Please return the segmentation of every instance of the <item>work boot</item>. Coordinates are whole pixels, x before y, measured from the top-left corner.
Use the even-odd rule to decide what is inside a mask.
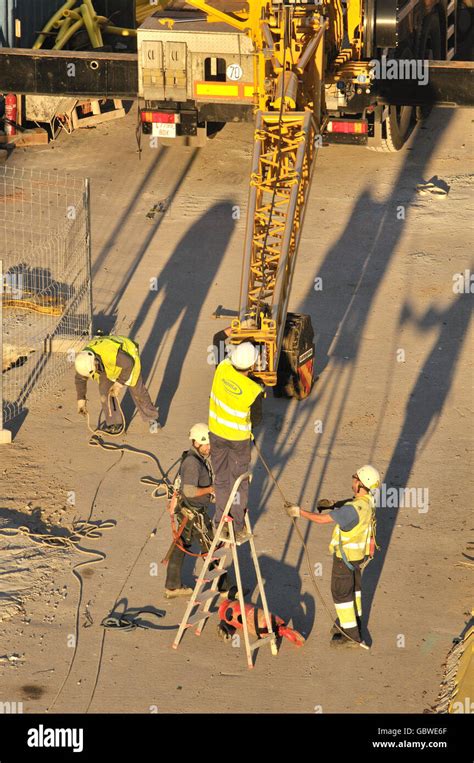
[[[243,530],[238,531],[235,535],[236,544],[240,545],[242,543],[250,537],[251,537],[246,528],[241,529]]]
[[[336,648],[360,648],[360,642],[358,641],[352,640],[344,635],[343,633],[337,632],[333,636],[330,642],[330,646]]]
[[[333,624],[330,631],[330,637],[332,638],[335,634],[340,633],[340,629],[339,622],[337,619]]]
[[[169,589],[165,588],[164,594],[165,598],[170,599],[181,597],[191,596],[193,592],[193,589],[189,587],[182,587],[175,589]]]
[[[119,434],[121,433],[123,429],[122,425],[116,424],[112,424],[114,425],[104,425],[102,431],[108,434],[113,435]]]

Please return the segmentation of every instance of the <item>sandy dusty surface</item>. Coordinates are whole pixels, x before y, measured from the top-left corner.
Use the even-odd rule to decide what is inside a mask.
[[[112,519],[117,525],[83,546],[106,553],[105,561],[84,568],[76,660],[53,710],[64,712],[159,712],[316,712],[419,712],[435,701],[444,659],[471,606],[469,570],[461,565],[472,525],[472,337],[469,333],[470,294],[453,294],[453,275],[471,267],[473,179],[472,111],[436,110],[401,155],[378,155],[361,148],[329,147],[319,153],[291,299],[291,309],[310,312],[315,330],[318,381],[309,400],[299,403],[266,397],[264,422],[257,437],[287,496],[310,509],[318,497],[347,497],[354,469],[369,460],[379,467],[387,487],[416,487],[422,500],[415,506],[379,510],[378,537],[382,550],[365,575],[364,604],[372,646],[371,652],[335,654],[328,645],[329,618],[315,596],[300,545],[261,466],[257,462],[251,490],[251,512],[270,608],[306,635],[308,643],[299,651],[285,641],[277,658],[262,648],[252,673],[246,669],[244,650],[219,642],[213,618],[199,639],[187,632],[178,652],[170,647],[185,604],[163,598],[164,570],[160,562],[170,543],[169,519],[139,477],[156,472],[146,458],[107,453],[88,447],[88,433],[76,414],[72,371],[55,392],[32,405],[11,446],[1,448],[0,526],[26,525],[38,532],[66,526],[75,518]],[[136,152],[133,112],[121,122],[62,138],[48,147],[14,153],[11,165],[45,168],[91,177],[95,326],[138,338],[150,391],[160,406],[164,429],[153,435],[135,418],[125,441],[155,453],[166,468],[183,452],[190,424],[206,418],[212,370],[206,359],[212,334],[225,324],[211,319],[216,306],[237,307],[252,134],[251,126],[229,126],[202,150],[144,148],[140,161]],[[3,560],[0,606],[0,673],[2,701],[23,701],[25,712],[46,711],[61,687],[72,660],[79,586],[70,569],[87,556],[35,547],[26,537],[0,539]],[[106,634],[100,625],[119,595],[132,610],[152,606],[167,612],[151,629]],[[320,588],[331,609],[329,529],[302,523],[312,563],[321,565]],[[445,200],[417,194],[415,185],[436,175],[451,187]],[[247,551],[242,564],[247,588],[255,586]],[[147,542],[134,567],[138,553],[154,528],[158,533]],[[186,581],[192,582],[193,563],[186,566]],[[153,221],[145,215],[161,203]],[[90,390],[91,401],[97,406],[97,390]],[[158,290],[148,287],[157,276]]]

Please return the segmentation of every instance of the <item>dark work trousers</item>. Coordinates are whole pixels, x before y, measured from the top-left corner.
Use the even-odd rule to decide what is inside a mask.
[[[350,570],[346,565],[342,559],[334,555],[333,560],[331,583],[331,591],[337,614],[340,625],[347,634],[353,639],[360,642],[361,638],[359,623],[362,614],[361,597],[361,573],[360,566],[364,560],[350,561],[355,570]]]
[[[216,527],[220,521],[236,479],[244,473],[248,471],[251,458],[251,448],[250,439],[239,441],[227,440],[210,432],[210,455],[214,478],[216,505],[214,520]],[[240,485],[229,514],[234,518],[234,530],[239,533],[244,527],[244,518],[248,500],[248,480],[244,480]]]
[[[175,590],[183,587],[182,578],[182,569],[185,553],[182,549],[175,545],[170,557],[167,568],[167,572],[165,586],[167,590]],[[202,543],[202,536],[196,532],[192,532],[191,537],[191,542],[186,542],[181,535],[178,542],[182,547],[189,551],[191,548],[193,541],[199,542],[202,553],[207,553],[208,549]],[[219,592],[228,590],[227,572],[219,577],[218,584],[218,588]],[[217,565],[218,561],[211,565],[210,569]]]
[[[123,390],[129,389],[133,400],[143,421],[155,421],[158,417],[158,410],[153,404],[140,373],[135,387],[124,385]],[[109,391],[113,384],[103,372],[99,379],[99,391],[103,415],[107,426],[115,424],[121,425],[122,421],[121,415],[117,404],[115,400],[109,396]]]

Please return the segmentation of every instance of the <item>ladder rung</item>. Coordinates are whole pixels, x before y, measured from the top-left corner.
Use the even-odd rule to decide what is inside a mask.
[[[275,635],[271,636],[267,636],[263,638],[259,639],[251,644],[250,647],[251,651],[253,651],[266,643],[269,643],[276,640],[276,639]]]
[[[449,26],[447,32],[447,36],[448,40],[451,36],[453,36],[455,32],[455,28],[454,24],[453,24]]]
[[[195,601],[201,603],[213,598],[219,595],[220,592],[217,590],[208,590],[197,595]]]
[[[205,574],[204,581],[202,582],[206,582],[215,579],[215,578],[220,576],[228,571],[225,567],[221,569],[217,568],[211,571],[207,571]]]
[[[210,616],[213,612],[205,612],[201,610],[202,611],[199,611],[195,614],[188,618],[187,622],[186,627],[189,627],[205,619]]]
[[[452,48],[448,50],[447,55],[447,60],[451,60],[454,56],[455,55],[455,51],[454,48]]]
[[[456,0],[451,0],[448,5],[447,8],[446,13],[448,17],[455,9],[456,5]]]
[[[250,535],[249,535],[240,541],[236,541],[236,545],[239,546],[240,546],[249,541],[253,536],[251,533]]]

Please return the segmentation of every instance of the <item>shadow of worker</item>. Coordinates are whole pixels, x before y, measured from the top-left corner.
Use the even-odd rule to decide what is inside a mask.
[[[403,306],[400,323],[409,321],[425,332],[439,326],[439,331],[433,343],[432,349],[422,367],[408,400],[403,425],[391,458],[384,480],[387,488],[392,487],[402,488],[406,487],[416,459],[427,446],[437,426],[452,384],[471,318],[471,305],[470,294],[460,294],[444,311],[431,307],[420,319],[414,315],[409,305]],[[368,622],[373,601],[383,568],[398,514],[398,509],[382,506],[377,509],[377,542],[380,549],[364,573],[363,592],[363,604],[364,620]]]
[[[141,350],[142,374],[148,385],[153,378],[160,356],[165,352],[172,331],[176,331],[176,336],[170,348],[162,381],[156,402],[160,410],[160,424],[165,425],[173,397],[180,383],[182,369],[194,334],[201,310],[230,241],[235,225],[232,212],[233,200],[226,200],[214,205],[184,234],[159,275],[157,289],[149,291],[133,325],[132,332],[135,337],[153,309],[155,301],[162,297],[162,301],[150,331],[148,340]],[[203,348],[202,359],[205,363],[207,347],[211,340],[211,336]]]
[[[294,565],[284,563],[267,555],[263,555],[258,557],[263,580],[271,582],[271,588],[267,583],[265,587],[266,596],[270,612],[280,617],[287,623],[292,622],[292,627],[307,639],[312,630],[316,614],[314,597],[307,592],[302,593],[302,580],[298,571]]]

